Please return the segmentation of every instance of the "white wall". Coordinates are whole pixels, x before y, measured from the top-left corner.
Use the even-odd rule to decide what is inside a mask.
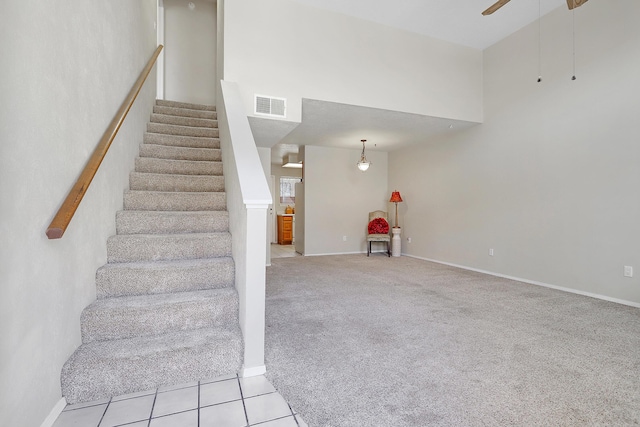
[[[0,426],[38,426],[61,399],[60,374],[62,365],[80,343],[80,313],[95,297],[95,272],[106,260],[106,238],[115,232],[115,211],[122,207],[123,189],[128,188],[128,179],[155,96],[155,71],[150,76],[62,239],[47,240],[45,231],[125,97],[155,49],[155,1],[112,0],[105,2],[28,0],[3,4],[0,38],[8,42],[0,43],[0,57],[6,66],[0,67],[0,219],[0,281]]]
[[[482,118],[482,51],[452,44],[406,32],[382,25],[311,7],[289,0],[236,0],[225,5],[225,79],[236,82],[240,85],[248,116],[253,114],[253,96],[257,94],[287,98],[287,120],[301,122],[301,98],[316,99],[370,107],[479,122]]]
[[[360,158],[361,150],[355,150],[309,146],[305,146],[304,155],[305,168],[304,173],[304,255],[311,255],[366,252],[366,234],[369,212],[377,210],[389,211],[388,201],[391,193],[387,191],[388,170],[387,152],[366,151],[367,159],[373,163],[367,172],[360,172],[355,165]],[[343,242],[343,236],[347,236],[347,240]]]
[[[216,43],[217,19],[216,4],[210,1],[202,0],[164,0],[165,12],[165,98],[171,100],[212,105],[216,104]],[[196,6],[192,12],[188,7],[189,2],[193,2]]]
[[[404,237],[403,252],[415,256],[432,259],[640,304],[640,278],[623,278],[623,265],[631,265],[639,272],[640,199],[637,195],[640,184],[640,148],[638,130],[640,79],[640,3],[634,0],[619,0],[606,2],[590,2],[575,11],[577,80],[572,81],[571,13],[562,7],[542,19],[543,82],[536,83],[538,72],[538,24],[534,23],[484,52],[484,97],[485,123],[453,136],[407,148],[390,155],[389,186],[400,190],[405,202],[399,205]],[[494,248],[495,256],[488,256],[488,248]]]

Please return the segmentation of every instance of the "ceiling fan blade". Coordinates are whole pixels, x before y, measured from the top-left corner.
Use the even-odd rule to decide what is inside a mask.
[[[567,4],[570,11],[571,10],[582,5],[588,1],[589,0],[567,0]]]
[[[485,16],[493,13],[502,7],[510,1],[511,0],[498,0],[497,2],[481,13]],[[574,0],[567,0],[568,2]]]

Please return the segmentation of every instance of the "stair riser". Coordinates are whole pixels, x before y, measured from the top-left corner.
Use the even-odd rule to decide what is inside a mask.
[[[156,100],[156,105],[160,106],[164,106],[183,109],[197,110],[208,111],[216,111],[216,107],[207,105],[181,102],[164,100]]]
[[[199,300],[157,304],[144,306],[100,307],[100,301],[86,308],[81,315],[81,323],[82,343],[88,343],[94,341],[99,341],[158,335],[170,332],[191,330],[209,327],[215,327],[227,325],[237,322],[238,316],[238,307],[237,294],[233,292],[225,292],[221,294]]]
[[[153,113],[186,117],[190,117],[208,119],[217,120],[217,114],[215,111],[201,110],[196,110],[155,105],[153,109]]]
[[[168,124],[182,126],[196,127],[217,128],[218,124],[217,120],[213,120],[197,118],[168,115],[154,113],[151,115],[150,122],[155,123]]]
[[[150,263],[141,263],[107,264],[97,270],[96,274],[97,298],[102,298],[173,292],[193,291],[207,289],[215,289],[233,286],[235,274],[234,264],[232,258],[228,257],[200,260],[174,261]]]
[[[138,157],[135,161],[135,172],[174,174],[187,175],[217,175],[219,176],[223,174],[222,162],[194,161],[160,159],[145,157]]]
[[[203,333],[177,332],[165,337],[156,337],[145,339],[127,339],[114,343],[108,342],[96,342],[82,345],[63,366],[61,377],[62,393],[68,404],[90,401],[146,390],[152,390],[162,385],[173,384],[182,384],[236,372],[241,368],[243,347],[240,329],[234,329]]]
[[[124,198],[124,210],[131,210],[173,211],[219,211],[226,210],[226,194],[221,192],[203,193],[180,193],[158,192],[136,191],[125,191]]]
[[[201,161],[222,161],[220,149],[195,148],[190,148],[167,146],[151,144],[142,144],[140,148],[139,155],[141,157],[147,157],[164,159]]]
[[[192,137],[145,132],[143,139],[144,144],[152,144],[178,147],[199,148],[205,148],[220,149],[220,142],[218,138]]]
[[[107,242],[107,259],[109,263],[148,261],[156,261],[186,259],[196,259],[231,256],[231,239],[229,233],[211,233],[205,234],[157,235],[121,235],[111,236]]]
[[[151,191],[174,192],[215,192],[224,191],[224,177],[220,176],[184,175],[162,174],[131,172],[130,177],[130,190]]]
[[[148,123],[147,127],[147,131],[153,133],[162,133],[172,135],[189,136],[200,137],[217,138],[219,135],[218,129],[210,128],[191,127],[154,123]]]
[[[197,233],[224,232],[228,231],[228,214],[226,211],[192,212],[184,212],[140,211],[125,211],[116,212],[116,234],[158,234],[181,233]]]

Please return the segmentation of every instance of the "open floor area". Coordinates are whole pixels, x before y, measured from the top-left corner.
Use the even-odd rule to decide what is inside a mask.
[[[412,258],[362,254],[274,259],[267,271],[266,376],[291,405],[301,412],[311,426],[460,426],[551,425],[555,426],[638,425],[640,416],[640,309],[633,307]]]

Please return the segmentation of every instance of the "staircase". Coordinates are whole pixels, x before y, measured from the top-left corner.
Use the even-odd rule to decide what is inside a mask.
[[[97,300],[83,311],[81,318],[82,344],[64,365],[61,376],[62,392],[69,404],[157,388],[163,384],[180,384],[237,372],[242,364],[243,343],[238,321],[238,298],[234,285],[234,273],[220,149],[215,108],[206,106],[157,100],[134,170],[130,175],[130,189],[124,192],[124,210],[116,214],[116,234],[107,240],[107,264],[98,269],[96,276]]]

